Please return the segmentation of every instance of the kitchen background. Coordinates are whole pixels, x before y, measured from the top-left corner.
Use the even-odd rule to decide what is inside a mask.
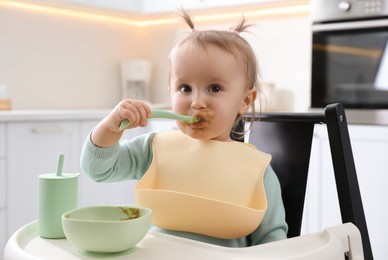
[[[13,109],[75,109],[112,108],[121,98],[120,62],[133,59],[146,59],[152,63],[152,73],[150,83],[150,101],[154,103],[166,103],[170,100],[167,91],[168,55],[175,38],[188,30],[184,23],[176,19],[177,2],[167,5],[165,1],[145,1],[143,8],[147,8],[144,12],[155,12],[150,14],[144,14],[140,19],[154,20],[159,18],[172,20],[165,24],[159,23],[143,26],[105,21],[82,17],[31,10],[29,5],[18,6],[12,5],[13,1],[2,1],[0,12],[0,82],[6,85],[10,94]],[[309,107],[309,82],[311,43],[311,27],[308,9],[308,1],[247,1],[249,7],[224,8],[228,11],[238,12],[237,16],[208,20],[197,23],[199,28],[228,29],[239,21],[244,10],[247,20],[256,25],[244,37],[249,40],[258,56],[263,81],[272,84],[281,94],[277,103],[280,108],[291,110],[303,110]],[[202,10],[212,1],[186,1],[191,5]],[[213,8],[198,13],[220,13],[225,9]],[[218,1],[218,4],[231,5],[228,1]],[[263,11],[251,15],[247,10]],[[155,13],[160,8],[164,15]],[[168,6],[170,10],[166,12],[163,6]],[[184,8],[185,3],[181,1]]]
[[[248,21],[256,25],[242,36],[250,42],[257,55],[267,97],[270,103],[265,109],[272,110],[305,111],[310,108],[311,38],[312,33],[309,0],[177,0],[172,2],[147,0],[36,0],[14,1],[0,0],[0,85],[5,86],[8,93],[5,97],[11,99],[12,111],[0,111],[0,253],[11,234],[23,225],[36,219],[37,174],[55,170],[58,153],[65,153],[64,172],[79,172],[79,154],[84,139],[97,122],[122,99],[121,62],[140,59],[149,61],[152,67],[148,90],[150,102],[159,107],[168,107],[169,97],[167,90],[168,66],[168,55],[175,38],[190,31],[176,16],[176,8],[181,5],[191,10],[197,23],[198,29],[228,29],[236,24],[244,12]],[[375,204],[388,205],[388,195],[385,187],[388,180],[386,155],[388,151],[388,127],[381,125],[360,125],[354,124],[349,127],[352,143],[375,259],[384,259],[388,252],[384,242],[388,228],[385,224],[386,209]],[[311,162],[315,175],[311,178],[316,181],[308,192],[314,199],[306,202],[306,213],[303,233],[320,231],[325,227],[338,224],[339,217],[336,213],[336,197],[331,166],[329,157],[327,135],[323,126],[317,126]],[[80,174],[80,205],[125,203],[134,198],[131,189],[135,183],[97,184]],[[126,133],[127,138],[149,131],[170,130],[173,126],[171,122],[152,120],[148,128]],[[128,9],[124,11],[117,9],[123,7]]]

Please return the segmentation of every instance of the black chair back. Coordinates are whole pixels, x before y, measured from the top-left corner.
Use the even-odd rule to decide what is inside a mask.
[[[350,222],[354,223],[361,232],[365,259],[369,260],[373,258],[357,177],[344,108],[341,104],[332,104],[327,106],[324,113],[265,113],[257,114],[251,130],[248,141],[253,144],[259,149],[272,155],[271,164],[280,181],[286,213],[286,220],[289,226],[288,238],[300,235],[307,182],[311,149],[315,124],[326,124],[327,128],[340,208],[343,223]],[[251,117],[247,116],[244,121],[249,121]]]

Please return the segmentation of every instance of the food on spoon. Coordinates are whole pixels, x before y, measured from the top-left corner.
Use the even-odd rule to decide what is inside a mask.
[[[120,220],[128,220],[135,219],[139,217],[140,217],[140,210],[138,208],[126,207],[118,207],[128,216],[126,217],[120,218]]]
[[[189,123],[191,126],[197,129],[207,129],[210,125],[214,117],[214,113],[211,111],[207,109],[205,110],[203,110],[194,115],[193,114],[193,119],[191,123]]]
[[[199,122],[204,121],[204,118],[200,117],[202,116],[194,115],[190,123],[195,123]]]

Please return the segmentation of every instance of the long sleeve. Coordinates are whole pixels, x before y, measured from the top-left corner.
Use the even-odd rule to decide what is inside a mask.
[[[264,178],[265,188],[267,199],[268,207],[265,215],[259,227],[249,236],[250,244],[253,245],[261,244],[275,241],[285,239],[287,238],[288,225],[285,221],[285,213],[281,195],[281,190],[279,182],[276,175],[273,170],[271,166],[268,166],[265,173]]]
[[[120,143],[110,147],[102,148],[94,145],[91,141],[89,136],[86,140],[82,149],[80,162],[82,171],[97,182],[113,182],[134,179],[140,179],[144,174],[148,168],[152,160],[152,141],[155,134],[151,133],[149,134],[141,135],[131,140],[123,141]]]

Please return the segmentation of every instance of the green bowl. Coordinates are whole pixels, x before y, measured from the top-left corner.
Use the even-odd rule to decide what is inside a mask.
[[[67,212],[62,215],[62,223],[64,232],[67,239],[73,246],[81,250],[100,253],[114,253],[124,251],[131,248],[144,238],[151,224],[152,209],[131,205],[119,206],[94,206],[78,208]],[[128,215],[124,210],[130,208],[139,209],[139,218],[129,219]]]

